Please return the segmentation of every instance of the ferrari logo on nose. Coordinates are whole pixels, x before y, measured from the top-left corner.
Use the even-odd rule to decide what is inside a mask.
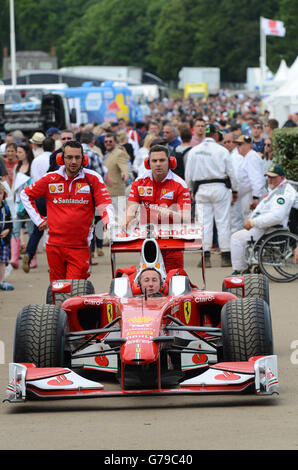
[[[188,300],[184,302],[184,312],[186,323],[188,324],[190,319],[191,313],[191,302]]]

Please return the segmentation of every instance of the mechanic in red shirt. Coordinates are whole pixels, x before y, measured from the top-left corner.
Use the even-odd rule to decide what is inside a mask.
[[[145,159],[144,164],[146,169],[144,173],[132,183],[131,190],[129,195],[125,218],[122,224],[122,229],[127,230],[132,223],[136,220],[136,214],[140,205],[140,224],[180,224],[190,222],[190,211],[191,203],[189,190],[184,180],[170,170],[175,169],[176,161],[174,157],[170,157],[169,152],[167,147],[162,145],[155,145],[150,149],[148,159]],[[184,256],[182,251],[161,250],[167,272],[172,269],[180,268],[184,268]]]
[[[90,243],[92,238],[95,207],[99,210],[105,226],[114,221],[114,212],[111,199],[102,178],[97,172],[84,168],[88,163],[88,157],[83,154],[83,149],[79,141],[67,141],[64,146],[62,154],[57,155],[57,163],[61,165],[57,171],[48,173],[21,192],[21,199],[28,214],[41,231],[48,228],[48,239],[46,245],[46,250],[50,273],[50,281],[61,279],[86,279],[90,276],[88,272],[90,259]],[[47,219],[41,216],[37,210],[34,200],[41,197],[45,197],[47,206]]]

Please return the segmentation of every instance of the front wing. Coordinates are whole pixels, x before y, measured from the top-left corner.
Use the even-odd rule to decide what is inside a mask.
[[[260,395],[270,395],[278,392],[277,357],[274,355],[251,358],[248,362],[228,363],[220,363],[210,366],[208,370],[197,376],[182,382],[175,388],[171,388],[128,390],[104,390],[103,384],[83,378],[69,368],[38,368],[33,364],[23,364],[13,363],[9,364],[9,384],[6,390],[6,397],[4,401],[15,402],[38,399],[46,399],[106,397],[160,395],[214,394],[250,392]]]

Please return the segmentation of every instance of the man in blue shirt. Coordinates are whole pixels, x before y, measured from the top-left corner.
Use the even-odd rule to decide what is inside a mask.
[[[263,131],[263,126],[261,122],[258,121],[253,124],[252,128],[251,137],[252,135],[253,150],[254,150],[262,156],[263,156],[264,152],[264,138],[262,137]]]
[[[163,128],[163,136],[167,142],[170,150],[175,148],[182,143],[182,142],[181,138],[177,135],[177,132],[174,126],[170,123],[166,123]]]

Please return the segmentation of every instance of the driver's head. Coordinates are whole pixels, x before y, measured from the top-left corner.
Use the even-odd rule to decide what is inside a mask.
[[[156,270],[152,268],[145,268],[141,273],[139,279],[139,283],[141,290],[142,293],[144,293],[146,288],[146,290],[148,295],[151,294],[159,292],[161,288],[162,282],[161,274]]]

